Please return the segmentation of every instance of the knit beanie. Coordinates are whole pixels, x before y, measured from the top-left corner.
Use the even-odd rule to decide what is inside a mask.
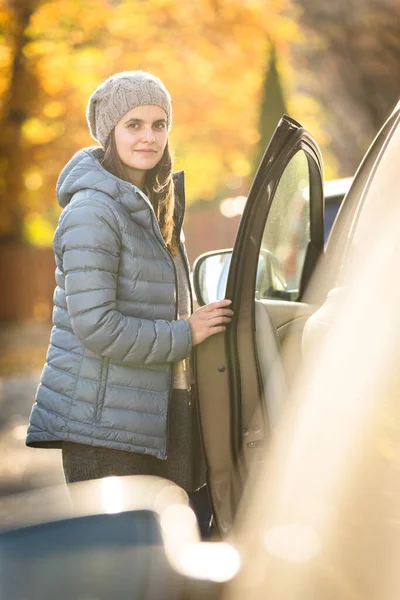
[[[147,72],[139,70],[120,72],[106,79],[93,93],[89,99],[86,114],[91,136],[104,147],[110,133],[124,115],[131,109],[141,105],[155,105],[160,107],[166,112],[168,129],[170,129],[172,121],[172,113],[171,98],[169,93],[160,79]]]

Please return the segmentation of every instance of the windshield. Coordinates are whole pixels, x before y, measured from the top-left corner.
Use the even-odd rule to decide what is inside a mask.
[[[398,113],[390,134],[381,149],[378,163],[371,173],[365,190],[357,211],[354,222],[349,234],[352,255],[362,251],[362,241],[369,238],[373,239],[380,234],[380,224],[387,214],[392,214],[399,203],[400,197],[400,176],[399,167],[400,145],[400,113]]]

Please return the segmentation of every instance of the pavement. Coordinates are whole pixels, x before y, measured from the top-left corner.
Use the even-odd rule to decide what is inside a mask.
[[[0,497],[58,484],[64,483],[60,450],[34,449],[26,447],[25,440],[27,426],[41,372],[45,359],[51,326],[48,322],[41,323],[29,322],[30,323],[8,324],[0,326]]]

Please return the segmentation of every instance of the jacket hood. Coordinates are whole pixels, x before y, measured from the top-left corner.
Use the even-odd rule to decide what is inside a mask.
[[[115,199],[128,192],[131,193],[133,189],[140,191],[140,190],[128,182],[126,182],[114,176],[101,165],[100,161],[103,155],[103,150],[99,147],[89,147],[78,151],[67,164],[62,171],[57,182],[56,191],[58,202],[62,208],[66,207],[75,193],[83,189],[90,189],[105,193]]]

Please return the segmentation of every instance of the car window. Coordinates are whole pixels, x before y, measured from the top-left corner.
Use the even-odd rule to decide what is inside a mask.
[[[266,223],[262,238],[257,271],[256,290],[255,295],[256,299],[275,299],[294,300],[298,299],[303,268],[307,249],[310,239],[309,170],[308,161],[304,151],[300,150],[295,154],[287,165],[278,184]]]

